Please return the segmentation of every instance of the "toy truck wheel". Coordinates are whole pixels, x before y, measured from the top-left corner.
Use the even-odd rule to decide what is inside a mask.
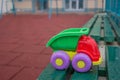
[[[51,61],[50,61],[53,67],[60,70],[67,69],[68,68],[70,63],[70,59],[68,55],[66,55],[68,54],[63,51],[56,51],[58,52],[54,52],[51,58]]]
[[[77,53],[79,54],[75,55],[72,61],[72,65],[75,70],[79,72],[85,72],[89,71],[92,65],[92,62],[88,55],[87,55],[83,53]]]

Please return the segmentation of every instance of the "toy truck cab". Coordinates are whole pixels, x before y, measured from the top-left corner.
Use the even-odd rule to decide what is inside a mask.
[[[70,63],[72,63],[72,67],[77,71],[80,72],[84,72],[89,71],[93,64],[94,65],[99,65],[101,63],[101,59],[99,50],[95,41],[89,36],[87,36],[89,32],[89,29],[87,28],[69,28],[71,29],[67,29],[54,36],[48,41],[47,46],[47,47],[50,46],[53,50],[54,52],[51,58],[51,61],[50,61],[54,68],[61,70],[66,69],[69,67]]]
[[[78,43],[77,49],[77,53],[82,53],[80,52],[87,54],[89,56],[93,63],[93,65],[99,65],[101,63],[101,59],[100,52],[98,48],[97,44],[94,40],[94,38],[93,40],[90,36],[86,36],[85,35],[81,36],[81,37]]]

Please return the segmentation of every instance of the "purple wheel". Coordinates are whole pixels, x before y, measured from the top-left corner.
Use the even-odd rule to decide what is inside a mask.
[[[69,56],[63,51],[56,51],[58,52],[54,52],[51,58],[51,61],[50,62],[54,68],[61,70],[66,69],[69,67],[70,61]]]
[[[79,72],[85,72],[89,71],[92,65],[91,58],[90,60],[89,56],[83,53],[77,53],[79,54],[75,55],[72,61],[72,65],[75,70]]]

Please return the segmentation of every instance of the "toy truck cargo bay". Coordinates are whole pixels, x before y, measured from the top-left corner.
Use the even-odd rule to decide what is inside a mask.
[[[73,68],[75,68],[73,69],[79,72],[86,72],[90,70],[93,65],[99,65],[101,62],[101,58],[99,50],[97,44],[94,39],[92,39],[89,35],[88,37],[89,29],[90,28],[69,28],[71,29],[67,29],[52,37],[48,42],[46,46],[48,47],[50,46],[53,50],[54,52],[52,56],[51,57],[51,61],[50,61],[53,67],[59,70],[63,70],[68,68],[71,62]]]

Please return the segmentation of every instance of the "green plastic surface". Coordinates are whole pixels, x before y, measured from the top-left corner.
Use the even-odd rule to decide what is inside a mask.
[[[69,28],[71,29],[67,29],[52,37],[48,42],[46,46],[48,47],[49,46],[54,50],[70,50],[75,51],[78,43],[79,38],[83,35],[88,35],[89,31],[89,28]]]
[[[65,70],[56,70],[55,67],[54,69],[50,63],[43,71],[40,75],[37,80],[65,80],[66,76],[67,76],[67,72],[69,71]]]
[[[81,73],[75,72],[74,73],[71,78],[71,80],[98,80],[98,67],[96,66],[94,67],[93,68],[91,71],[85,73]]]
[[[98,42],[100,40],[101,34],[101,28],[102,18],[100,16],[95,23],[90,33],[90,37],[91,36]]]
[[[115,46],[117,47],[113,46],[108,46],[107,59],[107,64],[108,76],[108,80],[120,80],[120,47]]]
[[[104,17],[104,40],[107,42],[113,42],[115,40],[115,36],[114,32],[113,32],[111,27],[112,27],[107,17]]]

